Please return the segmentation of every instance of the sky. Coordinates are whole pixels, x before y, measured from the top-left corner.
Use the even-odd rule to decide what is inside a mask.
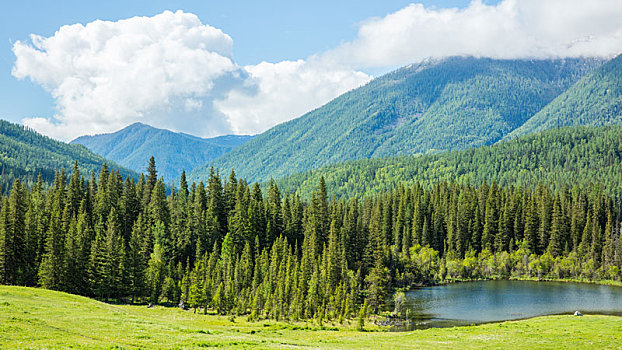
[[[0,118],[27,125],[48,136],[67,141],[82,135],[115,131],[137,121],[160,127],[206,137],[228,134],[255,134],[318,107],[339,95],[397,67],[427,59],[459,55],[501,58],[547,58],[589,56],[611,57],[622,52],[622,0],[583,0],[409,1],[399,0],[365,1],[360,0],[299,2],[291,1],[167,1],[151,0],[94,2],[67,0],[59,2],[22,0],[3,3],[0,15],[0,95]]]

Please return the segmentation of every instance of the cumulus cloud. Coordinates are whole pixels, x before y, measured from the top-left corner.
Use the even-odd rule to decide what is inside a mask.
[[[203,136],[231,133],[258,133],[319,106],[342,93],[366,83],[372,77],[360,71],[381,71],[433,57],[468,55],[501,58],[535,58],[585,56],[613,56],[622,50],[622,0],[504,0],[495,5],[487,5],[478,0],[474,0],[465,8],[440,9],[413,4],[381,18],[370,19],[360,24],[356,38],[333,49],[304,59],[271,63],[267,62],[241,67],[234,61],[232,53],[233,39],[220,30],[202,23],[195,14],[167,11],[152,17],[137,17],[116,21],[101,21],[63,26],[51,37],[32,35],[28,42],[17,41],[13,47],[16,59],[12,74],[19,79],[27,78],[47,89],[55,99],[58,113],[51,117],[26,118],[23,122],[45,134],[65,140],[84,134],[114,131],[135,121]]]
[[[382,67],[403,65],[431,57],[444,57],[456,55],[467,55],[500,58],[534,58],[596,56],[610,56],[622,52],[622,0],[505,0],[495,5],[488,5],[476,0],[464,9],[450,8],[445,9],[427,8],[420,4],[412,4],[396,12],[381,18],[370,19],[360,25],[356,40],[345,43],[321,56],[324,61],[349,67]]]
[[[231,90],[225,99],[216,102],[216,107],[228,117],[237,132],[261,131],[267,127],[292,118],[323,104],[339,94],[368,81],[372,77],[356,70],[400,66],[432,57],[436,58],[459,55],[500,58],[536,58],[594,56],[610,56],[622,51],[622,2],[618,0],[519,0],[505,0],[496,5],[487,5],[474,0],[464,9],[451,8],[445,9],[427,8],[420,4],[412,4],[388,16],[368,20],[360,25],[357,38],[325,53],[320,53],[305,60],[268,63],[244,67],[259,86],[258,91]]]
[[[47,89],[56,101],[58,112],[53,118],[27,118],[24,123],[46,134],[66,140],[85,133],[114,131],[134,121],[143,121],[160,126],[202,133],[221,133],[230,130],[229,126],[222,122],[223,116],[212,110],[209,102],[205,108],[203,101],[212,99],[226,93],[222,87],[230,88],[244,81],[246,74],[234,62],[232,56],[232,39],[220,30],[204,24],[194,14],[167,11],[153,17],[136,17],[115,22],[101,21],[63,26],[53,36],[46,38],[33,34],[29,43],[17,41],[12,48],[17,58],[12,73],[16,78],[28,78]],[[229,84],[218,84],[225,79]]]
[[[28,78],[47,89],[55,100],[58,112],[51,118],[36,117],[23,119],[23,123],[45,134],[67,141],[79,135],[115,131],[135,121],[141,121],[157,126],[204,136],[211,136],[235,132],[258,133],[280,122],[296,117],[301,113],[328,100],[368,79],[367,75],[350,71],[335,71],[321,67],[315,68],[303,61],[240,67],[235,63],[232,53],[233,40],[220,30],[202,23],[196,15],[190,13],[166,11],[153,17],[138,17],[117,21],[95,21],[85,25],[75,24],[61,27],[52,37],[31,36],[30,42],[17,41],[12,48],[17,59],[11,73],[19,79]]]
[[[310,110],[322,105],[339,95],[370,80],[371,76],[364,73],[346,69],[338,69],[319,64],[312,59],[308,60],[286,61],[276,63],[263,62],[257,65],[248,66],[244,67],[252,79],[250,83],[255,85],[255,89],[243,90],[239,89],[231,90],[225,99],[215,101],[216,108],[227,116],[228,121],[234,128],[234,132],[244,134],[261,132],[272,126],[299,116]]]

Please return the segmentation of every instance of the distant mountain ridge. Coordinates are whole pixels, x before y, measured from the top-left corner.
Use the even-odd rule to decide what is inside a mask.
[[[622,124],[599,127],[564,127],[527,135],[489,146],[418,156],[405,156],[354,160],[296,174],[276,180],[281,192],[297,193],[308,199],[317,188],[320,177],[324,177],[328,192],[340,198],[363,197],[392,190],[399,185],[409,186],[416,182],[431,184],[446,181],[478,185],[485,181],[490,182],[495,181],[502,186],[518,186],[535,187],[541,183],[559,190],[563,186],[596,184],[617,198],[622,198]]]
[[[230,135],[211,138],[203,138],[183,133],[179,133],[157,128],[141,123],[134,123],[116,132],[112,133],[78,137],[70,143],[83,145],[92,151],[129,168],[142,172],[147,166],[148,161],[151,156],[155,157],[158,173],[167,183],[178,179],[183,169],[188,172],[197,166],[202,165],[232,150],[251,139],[254,136],[240,135]]]
[[[278,178],[327,165],[355,159],[420,154],[446,150],[463,149],[493,144],[521,126],[576,82],[602,64],[603,60],[586,58],[543,60],[503,60],[467,57],[453,57],[445,59],[428,61],[402,68],[373,80],[364,86],[341,95],[325,105],[298,118],[274,127],[240,147],[193,171],[190,179],[205,180],[212,165],[224,172],[234,169],[238,175],[251,181],[265,181],[271,177]]]
[[[508,135],[506,139],[525,135],[557,127],[583,125],[598,126],[622,123],[622,56],[621,54],[585,76],[518,128]]]
[[[30,184],[34,183],[40,174],[45,182],[52,182],[56,172],[63,167],[69,173],[77,160],[79,169],[85,177],[92,172],[98,173],[104,163],[111,169],[118,170],[123,177],[129,176],[138,179],[139,174],[132,170],[123,167],[99,155],[95,154],[82,145],[72,145],[57,141],[42,135],[33,130],[18,124],[14,124],[4,120],[0,120],[0,184],[4,192],[12,183],[17,178],[23,183]]]

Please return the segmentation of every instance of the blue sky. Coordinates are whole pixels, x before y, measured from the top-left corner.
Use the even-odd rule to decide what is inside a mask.
[[[135,16],[153,16],[165,10],[182,10],[197,14],[202,22],[221,29],[235,40],[234,53],[236,61],[241,65],[254,64],[263,61],[275,62],[303,58],[336,46],[343,41],[352,39],[356,34],[358,23],[372,17],[380,17],[404,7],[411,2],[403,0],[364,1],[351,0],[339,1],[310,1],[306,2],[288,1],[154,1],[150,0],[132,1],[86,1],[74,0],[52,1],[35,1],[26,0],[5,2],[0,13],[0,38],[4,39],[0,48],[0,93],[4,102],[0,107],[0,118],[20,123],[22,118],[35,115],[50,115],[54,113],[54,100],[47,91],[27,80],[20,81],[10,74],[15,58],[11,48],[14,41],[27,39],[31,33],[49,37],[63,25],[78,23],[88,23],[98,19],[114,21]],[[445,7],[465,7],[469,2],[465,0],[419,1],[430,6]]]
[[[0,48],[0,93],[4,102],[0,105],[0,117],[16,122],[24,122],[53,137],[69,139],[80,133],[109,132],[135,120],[206,136],[227,133],[251,133],[260,132],[275,124],[292,118],[390,69],[426,58],[460,54],[469,54],[505,58],[594,55],[611,55],[613,49],[595,41],[593,46],[568,48],[568,44],[589,36],[617,45],[621,34],[618,14],[622,14],[619,1],[597,0],[592,2],[555,0],[544,2],[532,0],[478,1],[427,0],[414,2],[401,0],[367,1],[320,1],[306,2],[284,1],[71,1],[14,1],[3,4],[0,14],[0,35],[4,40]],[[231,52],[219,52],[231,61],[231,67],[226,67],[201,90],[177,89],[166,96],[167,105],[146,104],[143,109],[125,107],[84,123],[83,130],[78,123],[92,114],[92,110],[82,110],[67,101],[76,96],[86,96],[94,91],[77,89],[68,92],[60,86],[70,80],[99,81],[110,78],[102,73],[69,72],[50,83],[49,76],[58,68],[41,61],[36,65],[22,66],[19,80],[11,72],[17,61],[13,47],[17,41],[33,47],[28,35],[33,34],[52,39],[61,26],[79,23],[85,25],[96,20],[115,22],[137,16],[154,18],[166,10],[179,10],[196,16],[202,25],[218,28],[232,39]],[[184,118],[201,126],[188,128],[174,122],[182,105],[193,106]],[[105,106],[123,104],[106,94],[107,100],[91,96],[82,105],[95,101]],[[304,87],[289,97],[286,92],[318,76],[317,86]],[[60,52],[69,60],[77,57],[64,46]],[[24,62],[39,52],[23,53]],[[279,90],[274,84],[290,78],[283,87]],[[232,76],[231,81],[221,84],[225,76]],[[115,118],[121,113],[127,113],[125,118]],[[276,65],[260,65],[265,61]],[[545,38],[535,42],[534,37]]]

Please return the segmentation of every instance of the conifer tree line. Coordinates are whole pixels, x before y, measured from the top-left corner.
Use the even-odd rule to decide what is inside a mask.
[[[536,278],[621,279],[622,243],[620,236],[620,211],[615,201],[598,187],[565,187],[555,192],[541,184],[535,188],[500,187],[495,183],[473,186],[447,182],[424,187],[418,183],[361,200],[330,199],[323,178],[308,202],[295,194],[281,193],[273,181],[263,194],[259,186],[236,178],[234,171],[225,181],[213,168],[207,182],[189,185],[183,172],[177,188],[167,189],[157,175],[153,157],[146,173],[137,182],[103,166],[99,174],[84,178],[76,165],[69,176],[61,169],[50,188],[44,188],[42,179],[29,189],[16,180],[7,196],[0,197],[0,281],[5,284],[36,286],[99,298],[138,302],[184,304],[196,311],[246,315],[250,318],[341,320],[367,312],[381,312],[395,289],[449,280],[483,278]]]

